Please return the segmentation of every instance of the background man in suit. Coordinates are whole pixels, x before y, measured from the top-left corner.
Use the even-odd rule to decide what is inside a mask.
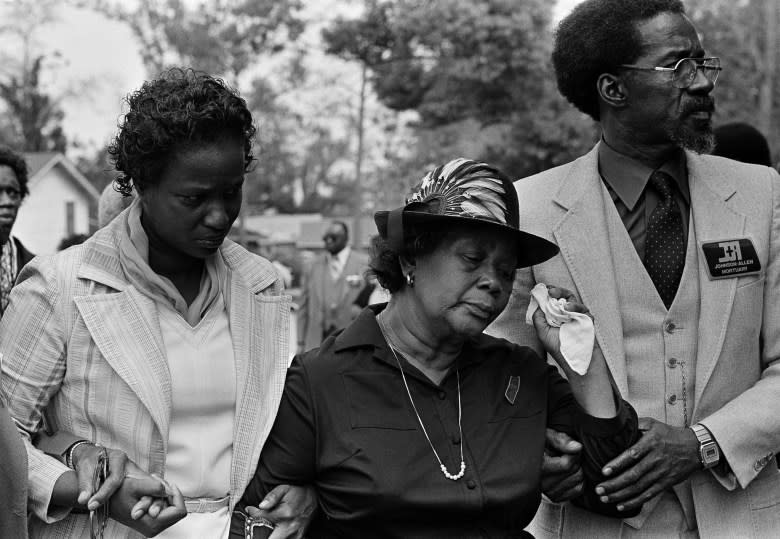
[[[348,244],[349,237],[347,225],[341,221],[332,221],[322,236],[326,252],[315,259],[303,276],[302,294],[298,316],[298,338],[299,352],[319,346],[323,339],[335,330],[345,327],[355,315],[354,303],[366,283],[364,274],[368,267],[368,256],[351,248]]]
[[[522,227],[559,244],[560,255],[519,273],[510,304],[491,331],[517,342],[530,342],[534,330],[523,323],[530,288],[540,282],[571,289],[595,316],[596,336],[617,387],[638,412],[643,435],[636,445],[604,467],[606,476],[596,492],[628,508],[645,503],[639,516],[626,520],[603,518],[568,504],[543,503],[530,529],[536,537],[776,537],[780,526],[780,481],[774,455],[780,446],[780,180],[771,168],[701,154],[712,150],[712,91],[721,67],[718,58],[706,58],[697,33],[678,0],[585,0],[559,25],[553,55],[559,90],[578,108],[601,123],[602,139],[590,153],[572,162],[517,182]]]
[[[19,240],[11,235],[11,231],[17,216],[18,210],[24,198],[28,193],[27,183],[28,177],[27,167],[23,157],[9,148],[0,146],[0,317],[7,306],[10,291],[20,270],[33,256],[22,244]]]

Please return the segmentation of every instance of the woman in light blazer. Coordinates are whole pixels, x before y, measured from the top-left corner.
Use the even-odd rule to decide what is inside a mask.
[[[244,101],[221,81],[194,71],[171,70],[128,97],[129,110],[109,151],[120,176],[116,181],[119,192],[139,194],[130,207],[86,242],[50,257],[38,257],[22,271],[0,326],[1,379],[0,395],[22,432],[29,463],[29,504],[31,537],[89,537],[90,522],[75,474],[67,465],[94,466],[95,444],[124,452],[130,460],[125,478],[111,497],[105,537],[122,538],[156,534],[168,526],[158,537],[225,537],[230,513],[251,477],[278,408],[288,363],[290,297],[284,294],[273,265],[225,238],[241,208],[243,175],[253,159],[251,151],[255,126]],[[69,432],[79,439],[65,451],[65,463],[35,448],[31,442],[45,423],[49,430]],[[163,483],[147,474],[154,474],[181,488],[185,500],[164,494]]]

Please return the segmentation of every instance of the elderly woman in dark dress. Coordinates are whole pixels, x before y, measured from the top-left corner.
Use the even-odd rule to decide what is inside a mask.
[[[493,167],[460,158],[430,172],[404,208],[375,215],[380,235],[374,241],[371,266],[380,283],[393,294],[388,304],[368,307],[347,329],[325,340],[319,348],[297,357],[288,372],[284,394],[275,424],[241,503],[254,505],[277,483],[314,484],[321,510],[312,524],[313,537],[518,537],[531,519],[540,503],[540,476],[546,426],[569,432],[583,443],[586,492],[580,502],[593,510],[616,515],[616,508],[601,504],[593,489],[601,476],[600,468],[638,438],[636,414],[614,393],[601,352],[595,348],[588,371],[582,376],[573,371],[560,352],[560,329],[549,326],[540,310],[534,314],[534,324],[544,344],[569,379],[569,383],[533,351],[482,333],[507,305],[516,268],[540,263],[558,252],[553,243],[519,230],[517,197],[511,182]],[[244,537],[244,518],[235,512],[230,537]],[[572,298],[566,291],[552,288],[550,296]],[[587,312],[583,306],[570,301],[566,309]]]

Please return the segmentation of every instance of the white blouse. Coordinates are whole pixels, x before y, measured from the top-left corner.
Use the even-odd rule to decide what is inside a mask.
[[[231,332],[223,298],[220,293],[198,324],[193,327],[172,307],[163,303],[157,303],[160,323],[171,379],[172,408],[165,471],[165,478],[179,487],[186,498],[224,499],[229,493],[236,397],[236,377]],[[193,512],[157,537],[170,538],[198,537],[209,538],[226,537],[229,527],[228,506],[223,507],[214,512]]]

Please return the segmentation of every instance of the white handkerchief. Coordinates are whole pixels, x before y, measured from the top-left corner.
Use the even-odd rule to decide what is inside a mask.
[[[575,373],[585,375],[590,365],[595,338],[595,332],[592,319],[584,314],[565,310],[566,300],[562,298],[558,299],[550,297],[546,284],[538,283],[531,291],[531,297],[526,315],[526,323],[533,325],[532,317],[537,308],[541,308],[549,325],[555,327],[560,327],[561,354]]]

